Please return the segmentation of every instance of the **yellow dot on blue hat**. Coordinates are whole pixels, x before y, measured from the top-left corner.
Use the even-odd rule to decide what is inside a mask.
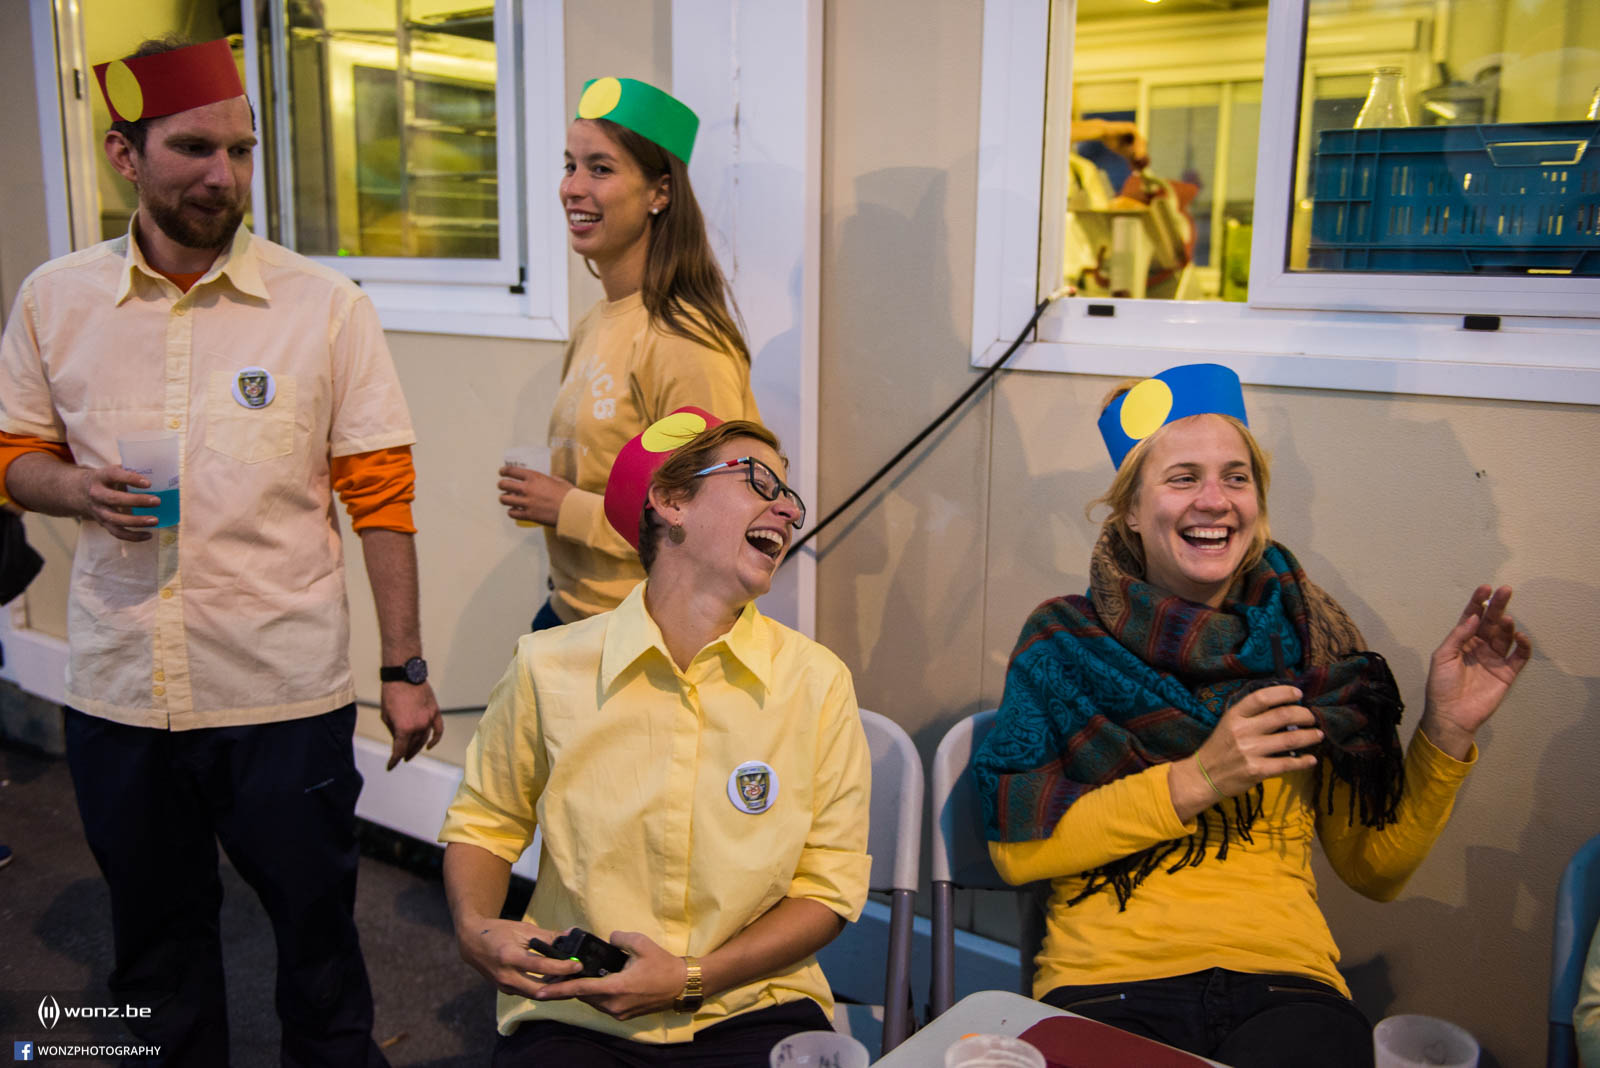
[[[1126,394],[1120,413],[1120,423],[1125,434],[1136,442],[1142,440],[1162,426],[1173,407],[1173,395],[1169,386],[1161,379],[1151,378],[1138,383]]]
[[[136,77],[124,61],[119,60],[109,64],[105,72],[106,95],[122,120],[132,122],[142,118],[144,104],[142,88]]]
[[[641,445],[650,452],[657,453],[668,452],[683,445],[705,429],[707,425],[703,417],[692,412],[676,412],[652,423],[641,435]]]
[[[614,77],[603,77],[596,80],[585,89],[580,99],[578,110],[578,116],[583,119],[593,119],[603,117],[612,112],[621,99],[622,87],[618,79]]]

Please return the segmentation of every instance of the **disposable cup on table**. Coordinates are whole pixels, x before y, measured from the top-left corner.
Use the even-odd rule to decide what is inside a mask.
[[[998,1034],[978,1033],[965,1036],[946,1049],[944,1060],[945,1068],[1046,1068],[1046,1060],[1038,1049],[1022,1039]]]
[[[865,1046],[852,1037],[830,1030],[816,1030],[796,1033],[778,1042],[772,1049],[769,1056],[769,1068],[868,1068],[870,1056]]]
[[[506,465],[513,466],[548,474],[551,456],[550,450],[546,445],[514,445],[505,451],[502,462]],[[516,524],[520,527],[534,527],[540,525],[532,520],[517,519]]]
[[[1420,1014],[1405,1014],[1388,1017],[1379,1022],[1374,1029],[1375,1068],[1475,1068],[1479,1060],[1479,1046],[1471,1034],[1459,1026],[1444,1020]]]
[[[179,440],[177,435],[160,431],[148,431],[122,435],[117,438],[121,466],[143,475],[150,483],[150,488],[126,487],[129,492],[146,493],[159,497],[161,503],[154,507],[132,507],[132,515],[153,515],[158,518],[157,527],[170,527],[178,524],[180,516],[179,483]]]

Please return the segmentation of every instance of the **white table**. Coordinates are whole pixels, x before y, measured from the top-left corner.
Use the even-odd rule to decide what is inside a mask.
[[[1018,1036],[1040,1021],[1052,1017],[1077,1015],[1011,992],[992,990],[972,994],[961,1000],[876,1063],[877,1068],[928,1068],[942,1064],[944,1051],[964,1034],[979,1032]],[[1227,1068],[1218,1062],[1207,1060],[1217,1068]]]

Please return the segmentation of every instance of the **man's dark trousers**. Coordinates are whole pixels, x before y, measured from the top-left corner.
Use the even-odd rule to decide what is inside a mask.
[[[215,845],[219,840],[240,876],[256,891],[273,925],[277,950],[276,1006],[282,1026],[283,1066],[376,1066],[388,1063],[372,1041],[372,996],[353,917],[358,859],[354,810],[362,781],[353,761],[354,704],[322,715],[265,724],[177,731],[123,725],[70,709],[65,713],[68,758],[87,840],[110,887],[116,959],[109,986],[119,1002],[153,1007],[150,1020],[127,1020],[142,1044],[161,1046],[160,1065],[227,1066],[228,1028],[219,924],[222,891]]]

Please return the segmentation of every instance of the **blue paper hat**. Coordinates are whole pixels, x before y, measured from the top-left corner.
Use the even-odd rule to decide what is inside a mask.
[[[1168,423],[1199,414],[1218,414],[1231,416],[1248,425],[1240,380],[1235,372],[1222,365],[1205,363],[1174,367],[1142,381],[1114,400],[1101,414],[1098,425],[1114,465],[1117,469],[1134,446]]]

